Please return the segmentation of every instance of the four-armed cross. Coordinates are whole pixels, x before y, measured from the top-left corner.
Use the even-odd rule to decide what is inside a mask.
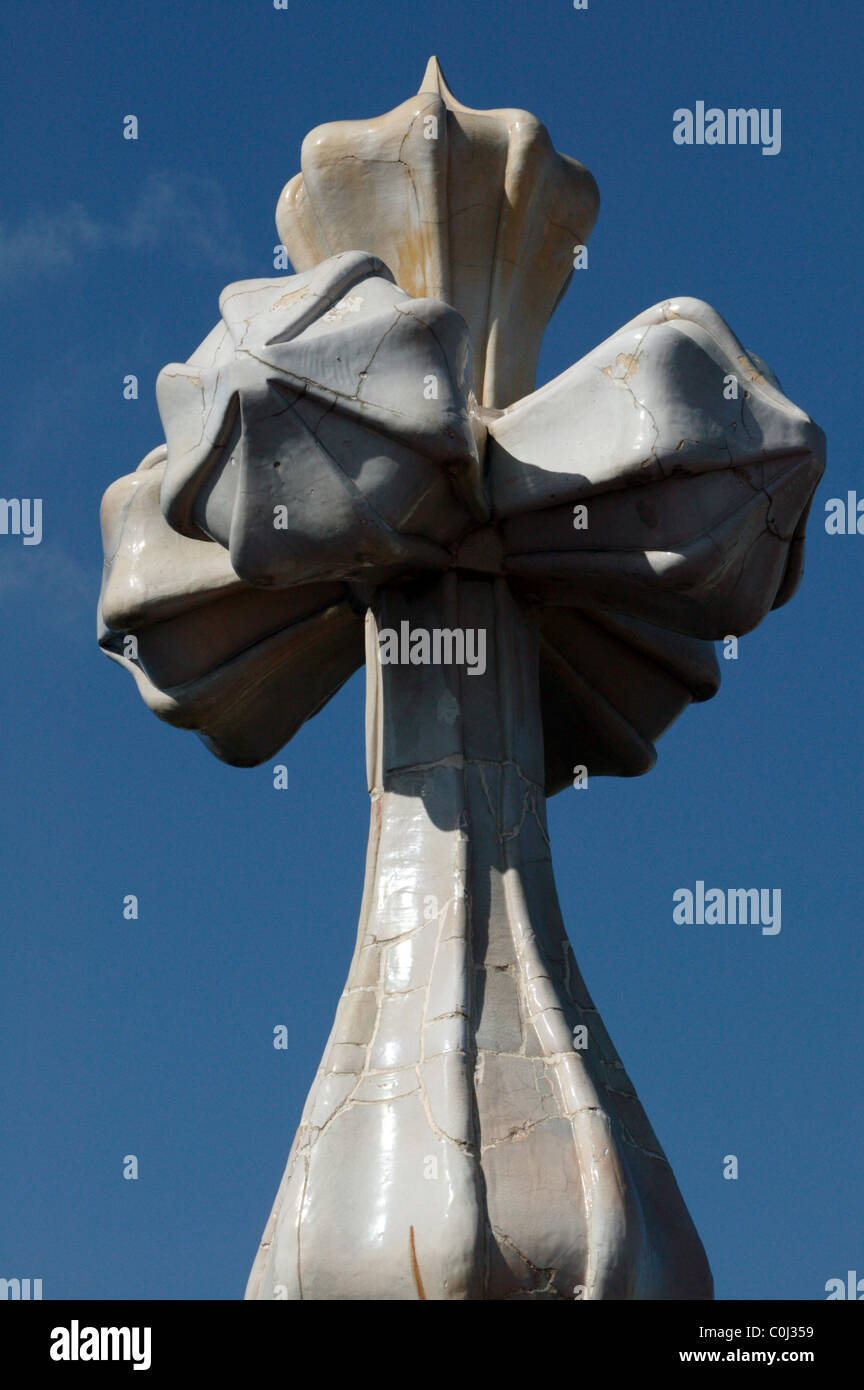
[[[711,1298],[711,1272],[672,1173],[577,969],[557,905],[544,802],[575,775],[635,775],[651,768],[655,740],[690,701],[708,699],[719,685],[712,640],[748,631],[793,592],[801,572],[804,519],[822,467],[823,435],[705,303],[673,298],[645,311],[551,383],[532,390],[541,336],[597,216],[597,189],[587,169],[554,151],[544,128],[524,111],[473,112],[453,99],[433,58],[418,95],[378,120],[328,124],[305,139],[301,172],[282,193],[276,223],[297,275],[231,284],[220,297],[221,321],[187,363],[164,368],[156,388],[167,442],[108,490],[102,507],[106,563],[99,640],[134,676],[146,703],[167,721],[197,730],[225,761],[246,766],[268,760],[364,661],[371,830],[357,944],[344,993],[249,1283],[247,1297],[307,1299]]]

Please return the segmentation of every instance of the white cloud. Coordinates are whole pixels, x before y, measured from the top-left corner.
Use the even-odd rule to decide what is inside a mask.
[[[16,613],[23,623],[49,625],[68,634],[82,623],[88,632],[95,629],[95,615],[100,576],[98,564],[90,573],[75,555],[58,542],[44,541],[39,547],[23,548],[18,537],[2,537],[0,548],[0,608]]]
[[[216,264],[236,263],[241,253],[239,235],[231,218],[223,191],[215,180],[207,176],[149,174],[126,216],[115,222],[94,218],[82,204],[71,203],[64,209],[33,213],[15,230],[0,223],[0,283],[17,284],[25,277],[74,266],[81,266],[103,250],[142,249],[169,244],[174,251]]]

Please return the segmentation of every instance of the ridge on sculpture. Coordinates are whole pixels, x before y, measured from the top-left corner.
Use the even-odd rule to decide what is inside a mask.
[[[356,954],[247,1289],[248,1298],[391,1299],[710,1298],[709,1266],[670,1168],[577,969],[556,901],[544,800],[570,783],[575,764],[595,775],[638,775],[653,766],[655,741],[692,700],[710,699],[720,683],[712,640],[749,631],[800,582],[805,518],[823,466],[824,436],[707,304],[675,297],[644,311],[553,381],[533,390],[539,341],[597,216],[597,185],[580,163],[556,153],[542,124],[523,111],[474,112],[453,98],[433,58],[418,94],[381,118],[321,126],[304,141],[300,171],[280,196],[276,225],[298,273],[229,285],[220,298],[221,321],[186,363],[165,367],[156,387],[167,442],[107,490],[101,509],[106,562],[100,605],[100,645],[133,674],[144,700],[163,720],[197,731],[220,758],[243,767],[270,759],[366,659],[370,839]],[[723,392],[731,375],[741,384],[737,400]]]

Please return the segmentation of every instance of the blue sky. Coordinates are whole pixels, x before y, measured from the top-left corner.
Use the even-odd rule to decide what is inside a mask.
[[[380,114],[416,91],[429,54],[436,51],[455,94],[472,107],[523,106],[545,120],[557,148],[584,161],[598,179],[602,205],[585,272],[578,273],[546,336],[538,381],[549,379],[646,306],[675,293],[707,299],[829,435],[829,463],[811,518],[802,591],[743,642],[715,700],[688,711],[660,742],[658,766],[641,780],[602,779],[550,802],[550,826],[563,914],[584,976],[670,1160],[704,1243],[720,1297],[824,1299],[826,1280],[864,1267],[861,1188],[862,800],[860,712],[864,537],[825,534],[825,500],[861,487],[854,303],[860,296],[861,17],[856,8],[774,0],[665,6],[594,0],[580,13],[565,0],[505,4],[404,1],[397,14],[323,0],[278,11],[266,0],[186,6],[47,3],[5,12],[1,53],[6,156],[0,230],[0,289],[6,325],[3,495],[44,499],[42,545],[0,535],[0,593],[4,654],[0,720],[3,1041],[0,1276],[42,1278],[46,1298],[239,1298],[347,972],[359,903],[367,828],[361,674],[283,751],[290,788],[275,791],[271,763],[250,771],[220,765],[195,737],[161,725],[95,644],[100,494],[163,439],[152,386],[161,366],[187,357],[217,320],[217,295],[228,281],[272,274],[275,199],[298,165],[302,136],[320,121]],[[783,931],[674,925],[671,893],[696,882],[782,888]],[[674,145],[672,112],[700,101],[721,107],[782,108],[782,150]],[[273,1027],[287,1025],[293,1050],[273,1050]],[[139,1157],[139,1181],[122,1180],[123,1155]],[[139,140],[121,138],[125,114],[139,116]],[[125,374],[140,377],[140,399],[123,400]],[[739,1180],[723,1180],[726,1154],[739,1157]],[[127,893],[141,902],[137,922],[121,915]]]

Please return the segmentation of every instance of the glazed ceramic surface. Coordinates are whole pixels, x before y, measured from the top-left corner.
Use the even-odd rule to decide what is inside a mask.
[[[582,165],[555,152],[541,123],[523,111],[474,112],[454,99],[433,59],[418,95],[381,118],[323,126],[305,140],[299,174],[282,193],[276,219],[297,274],[231,284],[220,297],[221,321],[186,363],[165,367],[156,386],[166,441],[106,492],[102,509],[105,567],[99,618],[100,645],[134,676],[144,700],[162,719],[197,732],[220,758],[240,766],[270,759],[366,660],[370,841],[356,947],[347,983],[247,1288],[250,1299],[646,1299],[711,1297],[711,1272],[673,1175],[577,969],[555,895],[544,802],[584,767],[589,775],[636,775],[652,767],[655,741],[690,702],[712,697],[720,681],[712,641],[751,630],[801,579],[804,521],[823,466],[824,436],[707,304],[675,297],[644,311],[552,382],[533,390],[539,340],[597,215],[597,186]]]

